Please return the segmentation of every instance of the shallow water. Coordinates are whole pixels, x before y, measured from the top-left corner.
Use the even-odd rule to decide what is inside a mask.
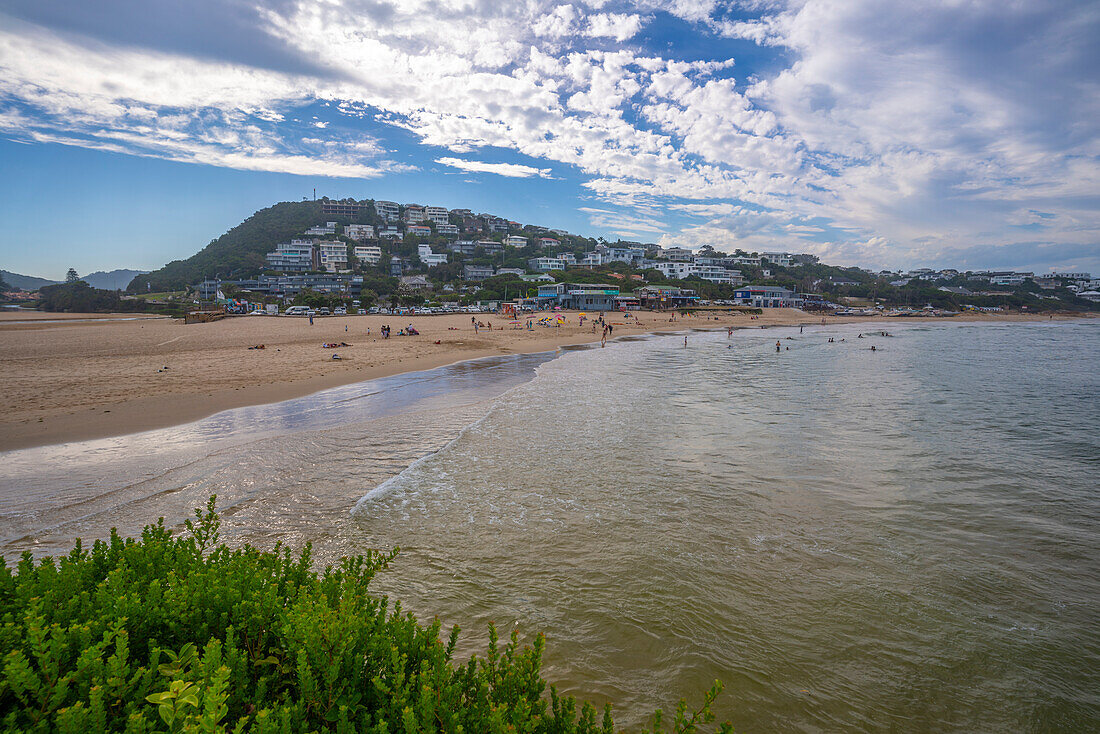
[[[1008,326],[890,323],[891,337],[855,338],[872,325],[689,333],[609,344],[608,348],[503,360],[353,386],[284,404],[230,412],[188,427],[110,441],[7,453],[0,485],[0,546],[8,557],[29,546],[40,553],[65,550],[74,535],[100,536],[112,523],[127,531],[163,513],[176,522],[214,490],[223,498],[229,537],[258,543],[314,541],[322,557],[401,545],[401,557],[376,583],[422,616],[464,626],[467,652],[481,647],[486,622],[549,635],[546,676],[564,690],[615,704],[619,725],[638,726],[656,706],[670,710],[679,696],[697,697],[716,677],[727,684],[718,708],[741,732],[783,730],[1095,731],[1100,725],[1100,500],[1096,476],[1100,463],[1100,328],[1090,322]]]

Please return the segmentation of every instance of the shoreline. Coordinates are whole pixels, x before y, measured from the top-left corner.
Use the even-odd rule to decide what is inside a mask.
[[[542,353],[600,341],[600,334],[577,326],[577,312],[563,312],[568,324],[559,328],[500,328],[500,317],[492,332],[473,330],[466,314],[412,318],[422,335],[381,340],[376,331],[384,323],[400,324],[410,317],[363,316],[327,317],[310,326],[305,318],[243,317],[187,326],[178,320],[103,318],[88,320],[89,315],[66,314],[66,319],[40,318],[41,326],[0,318],[0,362],[11,388],[0,404],[0,452],[125,435],[190,423],[227,410],[305,397],[330,388],[494,356]],[[638,312],[642,324],[630,324],[618,313],[609,320],[615,327],[614,337],[665,333],[687,329],[702,331],[780,326],[821,325],[821,316],[790,309],[767,309],[759,318],[716,312],[717,319],[698,316],[667,320],[668,313]],[[1046,323],[1049,318],[1029,315],[962,315],[946,321],[977,323]],[[891,322],[899,319],[867,317],[826,317],[828,325]],[[351,339],[349,347],[332,350],[320,349],[319,342]],[[935,317],[908,317],[900,321],[942,321]],[[265,349],[244,351],[253,343],[265,343]],[[495,315],[479,314],[479,320],[491,322]],[[341,361],[331,361],[332,351],[341,353]]]

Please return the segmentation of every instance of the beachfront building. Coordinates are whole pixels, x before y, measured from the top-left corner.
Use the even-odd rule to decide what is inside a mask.
[[[547,272],[565,270],[566,262],[559,258],[541,257],[528,259],[528,269],[538,272]]]
[[[388,201],[375,201],[374,207],[377,215],[387,222],[396,222],[400,220],[400,207],[396,202]]]
[[[336,241],[320,241],[317,244],[319,262],[322,269],[332,273],[348,270],[348,251],[347,246],[344,242]]]
[[[356,259],[363,263],[370,265],[378,265],[382,256],[382,251],[380,247],[374,246],[356,246],[353,251]]]
[[[350,297],[357,297],[362,291],[363,277],[345,274],[326,274],[260,276],[254,279],[226,280],[207,279],[196,286],[199,296],[205,300],[214,298],[218,288],[231,284],[242,290],[267,296],[283,298],[292,297],[307,289],[315,292],[345,294]]]
[[[447,209],[443,207],[431,206],[424,207],[424,213],[427,219],[438,225],[449,224],[449,214]]]
[[[616,309],[616,298],[621,293],[617,286],[604,284],[568,283],[546,283],[538,287],[537,299],[542,306],[559,307],[566,309],[589,311],[611,311]]]
[[[374,239],[374,228],[372,225],[358,224],[349,224],[344,227],[344,235],[350,239],[361,241]]]
[[[424,265],[430,267],[448,263],[448,256],[444,253],[434,253],[429,245],[423,244],[418,246],[418,255],[421,261]]]
[[[697,292],[692,289],[659,285],[648,285],[634,291],[642,306],[650,309],[657,310],[682,307],[694,305],[698,300]]]
[[[465,265],[463,269],[463,278],[467,281],[480,281],[492,277],[494,274],[493,268],[488,266],[469,265]]]
[[[506,246],[519,247],[519,248],[526,247],[528,243],[528,238],[516,235],[512,235],[504,238],[504,243]]]
[[[276,250],[265,255],[268,268],[279,272],[306,272],[318,269],[315,257],[315,249],[311,240],[296,240],[286,243],[276,244]]]
[[[541,273],[537,274],[524,274],[519,276],[524,282],[547,283],[551,283],[556,282],[556,279],[551,275],[547,273]]]
[[[802,297],[788,289],[776,286],[755,286],[745,286],[736,290],[734,294],[734,299],[738,304],[760,308],[800,308],[803,301]]]

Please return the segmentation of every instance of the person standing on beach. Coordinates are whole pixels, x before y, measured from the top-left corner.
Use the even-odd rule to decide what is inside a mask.
[[[309,316],[309,324],[312,326],[314,323],[314,318],[312,313],[310,313]]]

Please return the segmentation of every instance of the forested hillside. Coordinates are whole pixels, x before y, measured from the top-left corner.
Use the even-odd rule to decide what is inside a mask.
[[[174,261],[155,271],[135,277],[129,286],[129,290],[140,292],[151,290],[155,292],[178,290],[197,282],[205,276],[220,274],[224,279],[237,270],[254,273],[263,267],[265,253],[273,250],[275,245],[301,235],[307,229],[323,221],[320,201],[306,201],[302,202],[283,202],[259,211],[209,244],[199,252],[187,259]],[[340,218],[328,215],[327,220],[335,220]]]

